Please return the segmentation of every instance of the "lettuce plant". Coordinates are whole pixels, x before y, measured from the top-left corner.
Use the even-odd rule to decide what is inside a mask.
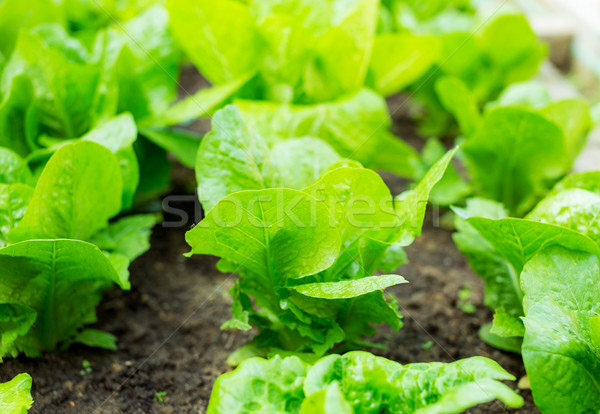
[[[496,98],[500,92],[513,83],[526,80],[535,74],[546,53],[546,48],[536,37],[524,16],[516,14],[503,14],[490,18],[476,15],[470,1],[453,1],[415,2],[403,0],[382,1],[378,31],[374,42],[368,77],[370,84],[377,90],[386,95],[402,91],[410,92],[418,103],[422,132],[427,135],[442,135],[452,131],[451,111],[437,92],[437,83],[448,77],[459,79],[470,93],[476,106],[480,107]]]
[[[423,172],[417,154],[411,147],[389,134],[390,121],[384,99],[364,86],[376,27],[378,4],[377,0],[367,0],[322,2],[313,0],[302,0],[289,2],[220,0],[209,2],[194,2],[170,0],[168,4],[173,32],[181,47],[199,70],[215,87],[199,92],[176,106],[180,122],[189,121],[214,109],[219,97],[234,95],[240,99],[235,101],[250,123],[264,135],[288,138],[309,135],[323,139],[344,157],[355,159],[370,167],[386,169],[411,178],[422,178]]]
[[[576,98],[552,101],[545,88],[535,83],[526,83],[515,85],[504,92],[497,101],[489,104],[484,113],[480,113],[463,83],[455,78],[445,78],[437,84],[443,102],[457,119],[464,137],[461,147],[462,155],[474,194],[501,202],[512,216],[522,217],[547,193],[552,186],[569,171],[585,143],[589,132],[593,125],[589,106],[585,100]],[[444,184],[450,189],[460,189],[460,184],[457,180],[449,181],[446,176],[438,190],[443,191]],[[456,197],[447,199],[451,202],[458,202],[463,194],[455,191]]]
[[[168,181],[168,167],[165,150],[171,151],[178,156],[197,149],[200,137],[168,128],[168,124],[159,124],[156,115],[164,112],[176,97],[179,57],[168,28],[168,14],[164,8],[158,5],[144,9],[139,15],[113,25],[101,25],[97,30],[75,29],[68,17],[68,6],[77,0],[70,0],[56,6],[56,13],[28,14],[15,34],[14,44],[5,64],[0,67],[0,146],[9,148],[26,158],[31,166],[40,170],[51,154],[66,143],[81,139],[90,139],[108,147],[118,156],[122,166],[125,191],[123,208],[132,206],[135,193],[153,193],[163,188]],[[16,15],[22,7],[11,0],[2,6]],[[159,171],[162,175],[158,181],[147,170]],[[140,164],[139,160],[151,160],[152,166]]]
[[[72,35],[87,44],[91,44],[98,32],[108,27],[121,24],[143,13],[151,6],[162,3],[162,0],[100,0],[96,1],[76,0],[32,0],[25,3],[15,0],[4,0],[0,6],[0,32],[1,36],[0,45],[0,52],[6,58],[10,55],[20,31],[29,29],[41,23],[55,23],[61,25]]]
[[[340,166],[338,156],[331,150],[320,151],[319,155],[305,161],[295,160],[302,152],[309,156],[310,148],[290,150],[309,138],[279,142],[271,147],[260,137],[248,130],[235,107],[228,107],[215,116],[215,129],[207,135],[199,150],[197,170],[200,197],[207,213],[205,218],[185,235],[192,248],[191,254],[208,254],[220,257],[219,270],[241,275],[231,293],[234,298],[233,317],[224,327],[248,330],[255,325],[260,332],[252,346],[262,352],[278,350],[323,354],[332,349],[353,348],[363,344],[362,337],[374,333],[371,323],[385,322],[396,329],[401,327],[400,315],[394,302],[385,299],[381,289],[406,282],[400,275],[373,276],[376,270],[393,271],[404,261],[403,246],[409,245],[420,232],[429,191],[443,173],[453,154],[449,153],[436,164],[416,188],[394,199],[377,173],[357,166]]]
[[[0,412],[7,414],[25,414],[31,407],[33,403],[30,390],[31,389],[32,381],[31,377],[25,372],[14,377],[12,380],[5,383],[0,383]]]
[[[456,221],[458,232],[453,237],[461,251],[466,254],[471,266],[486,282],[486,292],[485,303],[494,310],[494,323],[482,328],[481,335],[487,343],[519,353],[525,328],[521,319],[524,315],[522,283],[522,272],[524,267],[539,251],[554,246],[600,256],[600,224],[596,215],[600,206],[599,179],[598,171],[570,175],[557,184],[551,193],[537,205],[533,211],[523,219],[509,218],[500,204],[488,200],[476,199],[469,201],[466,209],[455,209],[461,218]]]
[[[498,399],[511,408],[523,406],[523,399],[500,380],[515,380],[494,361],[481,357],[474,357],[450,363],[418,363],[403,365],[365,352],[355,351],[340,355],[331,355],[309,364],[294,356],[283,358],[277,356],[269,360],[254,358],[244,361],[237,369],[218,378],[213,389],[207,411],[208,414],[232,413],[256,413],[269,412],[306,414],[311,413],[343,414],[388,412],[424,414],[443,413],[459,413],[477,405]]]
[[[493,324],[484,326],[480,333],[485,341],[500,348],[521,353],[530,383],[535,403],[543,413],[582,412],[596,412],[600,404],[600,385],[597,380],[600,369],[600,273],[598,262],[600,255],[600,222],[597,215],[600,210],[600,171],[567,175],[524,219],[506,218],[506,213],[498,203],[485,200],[471,200],[464,210],[456,209],[462,219],[457,222],[458,233],[454,236],[459,249],[465,253],[475,271],[487,281],[485,303],[494,310]]]
[[[1,156],[14,166],[4,173],[0,189],[0,259],[3,275],[0,285],[0,323],[2,333],[0,343],[0,356],[15,356],[22,352],[31,356],[76,342],[115,349],[115,339],[112,335],[92,329],[82,329],[84,325],[95,322],[95,309],[104,291],[116,284],[125,289],[129,289],[128,268],[130,261],[148,249],[149,232],[157,219],[150,215],[127,216],[111,222],[108,221],[121,211],[122,195],[122,178],[118,158],[108,149],[96,143],[82,140],[76,143],[64,145],[51,156],[33,189],[31,175],[24,162],[18,155],[7,150],[0,150]]]

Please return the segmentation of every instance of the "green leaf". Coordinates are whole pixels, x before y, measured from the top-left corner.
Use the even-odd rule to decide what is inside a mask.
[[[126,282],[129,278],[129,266],[131,261],[128,257],[123,255],[124,254],[110,252],[108,251],[102,251],[111,264],[119,276],[119,279]]]
[[[367,237],[361,242],[361,260],[364,268],[376,268],[384,272],[391,272],[395,271],[407,261],[407,255],[403,248],[401,243],[387,243],[375,240]],[[378,263],[373,263],[375,258],[373,252],[381,250],[383,247],[383,252],[381,256],[377,258]]]
[[[290,189],[268,189],[235,192],[224,197],[208,212],[206,218],[186,235],[194,253],[216,255],[222,259],[218,267],[222,271],[240,274],[239,286],[231,292],[234,298],[233,319],[224,327],[246,329],[253,325],[260,331],[255,340],[256,346],[267,353],[275,348],[282,351],[311,352],[319,356],[332,349],[353,349],[364,345],[363,337],[376,333],[372,325],[383,322],[398,330],[402,325],[396,301],[384,298],[381,288],[404,281],[396,276],[369,277],[380,267],[393,265],[404,259],[401,247],[410,243],[420,230],[425,208],[419,205],[442,175],[453,154],[449,152],[411,193],[404,196],[406,203],[395,202],[384,182],[375,172],[362,168],[343,167],[331,169],[313,184],[300,192]],[[230,122],[223,123],[231,128],[231,134],[224,134],[222,139],[205,138],[202,145],[212,142],[219,145],[231,138],[232,148],[236,142],[250,142],[241,150],[210,150],[215,154],[235,154],[233,167],[221,166],[220,178],[239,173],[241,179],[231,180],[235,186],[247,176],[247,182],[258,188],[281,179],[281,175],[263,174],[266,144],[244,127],[242,121],[233,111],[226,109],[218,114],[232,116]],[[347,294],[326,299],[321,295],[324,291],[339,290],[343,284]],[[293,270],[289,271],[278,262],[292,259]],[[218,162],[219,158],[206,156],[206,162],[198,163],[200,171],[213,158]],[[287,202],[293,214],[278,213]],[[295,140],[281,142],[286,146]],[[214,130],[215,137],[223,131]],[[247,148],[257,148],[250,153]]]
[[[171,153],[186,167],[193,168],[196,161],[196,155],[202,138],[197,134],[183,129],[171,128],[160,129],[154,128],[143,128],[140,132],[149,140]]]
[[[279,105],[268,102],[237,100],[235,102],[243,116],[248,128],[255,131],[267,139],[285,139],[306,136],[321,138],[343,157],[354,159],[369,167],[381,167],[402,176],[413,178],[422,175],[422,166],[418,155],[412,147],[390,134],[387,130],[390,126],[390,122],[385,101],[378,95],[365,88],[356,93],[327,103],[311,105]],[[354,121],[349,124],[348,119]]]
[[[149,240],[152,228],[158,221],[158,216],[146,214],[148,215],[133,215],[121,218],[109,224],[107,228],[101,230],[93,235],[90,241],[102,250],[118,253],[126,257],[132,261],[148,250],[150,246]]]
[[[405,217],[405,225],[406,229],[403,237],[407,239],[404,245],[410,244],[414,238],[421,234],[427,203],[431,192],[435,186],[443,177],[452,159],[456,153],[457,147],[449,151],[434,164],[427,172],[414,189],[405,192],[399,195],[396,199],[396,209],[402,212]]]
[[[545,198],[526,219],[469,217],[471,215],[499,217],[506,213],[494,213],[494,202],[474,200],[466,210],[454,209],[466,222],[458,220],[456,224],[459,231],[453,237],[461,251],[467,255],[469,262],[474,269],[486,282],[485,303],[495,311],[493,327],[480,330],[483,339],[495,347],[518,351],[517,339],[524,334],[520,318],[523,314],[520,276],[524,265],[540,251],[551,246],[561,246],[598,255],[600,251],[598,246],[591,238],[598,237],[598,223],[596,219],[598,208],[595,194],[584,190],[572,189]]]
[[[520,319],[500,308],[495,310],[493,326],[490,330],[491,333],[497,335],[504,337],[523,337],[525,330],[524,326]]]
[[[46,166],[37,184],[25,215],[17,227],[12,230],[9,236],[10,240],[17,241],[39,238],[68,238],[85,240],[98,230],[107,226],[109,218],[117,214],[121,207],[121,176],[117,159],[107,149],[95,143],[84,141],[64,146],[55,153]]]
[[[379,276],[371,276],[356,280],[321,283],[312,283],[290,287],[290,288],[303,295],[315,298],[332,299],[346,299],[353,298],[384,289],[388,287],[409,282],[401,276],[397,275],[381,275]]]
[[[118,349],[116,343],[117,338],[113,335],[109,333],[93,329],[84,329],[83,331],[77,334],[73,341],[75,343],[80,343],[87,346],[92,347],[96,347],[115,351]]]
[[[210,116],[218,109],[224,106],[225,103],[249,81],[249,76],[241,77],[225,84],[213,86],[209,88],[201,89],[192,94],[188,94],[182,100],[175,103],[167,109],[148,120],[144,120],[144,124],[153,125],[165,125],[169,126],[189,123],[201,118]]]
[[[374,37],[377,18],[378,2],[371,0],[357,0],[349,3],[338,0],[326,3],[303,0],[284,3],[269,1],[241,3],[229,0],[219,0],[214,2],[194,5],[178,0],[171,0],[169,4],[174,34],[184,50],[199,69],[211,82],[219,85],[257,73],[256,85],[253,98],[279,102],[313,103],[332,100],[362,87],[366,75]]]
[[[524,293],[525,323],[526,329],[523,345],[523,358],[536,404],[542,412],[551,414],[569,412],[595,412],[600,406],[600,345],[593,341],[589,321],[600,312],[600,273],[597,257],[583,252],[578,252],[557,247],[544,250],[526,264],[521,277]]]
[[[166,9],[157,3],[140,13],[137,13],[129,20],[115,24],[107,29],[103,36],[98,36],[96,47],[102,49],[105,68],[118,84],[118,112],[130,111],[138,121],[158,114],[165,110],[177,96],[177,80],[179,68],[179,52],[174,43],[169,26],[169,15]]]
[[[354,414],[354,411],[351,405],[346,399],[337,382],[332,382],[327,388],[319,391],[308,396],[302,403],[300,414],[311,414],[315,413],[332,414]]]
[[[36,311],[27,306],[10,303],[2,303],[0,306],[0,326],[2,333],[0,336],[0,363],[1,357],[6,355],[14,357],[18,355],[19,351],[15,344],[18,338],[27,334],[31,328],[37,317]]]
[[[3,85],[2,90],[4,96],[3,100],[0,104],[0,146],[9,148],[19,155],[24,157],[31,151],[33,142],[38,133],[38,112],[34,100],[33,86],[31,82],[24,74],[20,73],[13,78],[8,85]]]
[[[6,148],[0,148],[0,163],[3,167],[0,173],[0,184],[16,184],[14,183],[28,184],[32,182],[32,177],[31,172],[25,161],[14,152]]]
[[[37,26],[35,30],[21,33],[15,49],[3,72],[2,81],[2,89],[6,90],[7,86],[19,75],[25,74],[32,84],[35,97],[37,123],[40,132],[52,137],[75,138],[85,134],[104,111],[105,100],[99,99],[102,92],[101,83],[101,66],[87,63],[89,56],[85,48],[75,39],[70,37],[59,24]],[[20,123],[25,122],[25,130],[31,130],[31,126],[21,118]]]
[[[249,323],[249,317],[250,313],[247,309],[251,308],[250,300],[247,295],[241,292],[240,283],[236,282],[230,293],[233,299],[232,310],[233,317],[229,320],[221,325],[222,330],[232,329],[245,330],[249,330],[253,327]],[[231,355],[227,360],[231,360]],[[239,350],[235,352],[241,351]]]
[[[589,322],[590,324],[590,334],[593,342],[598,346],[600,346],[600,315],[596,315],[596,316],[591,317]]]
[[[474,186],[480,195],[502,202],[511,213],[520,216],[527,212],[547,190],[547,183],[557,179],[566,171],[568,158],[564,135],[560,127],[535,112],[515,107],[493,109],[486,113],[481,126],[473,136],[469,137],[463,147],[469,172]]]
[[[7,414],[25,414],[31,407],[33,403],[33,400],[31,396],[31,391],[32,380],[31,376],[25,373],[23,373],[14,377],[11,381],[0,384],[0,411]]]
[[[218,378],[210,398],[207,414],[268,412],[287,413],[321,412],[328,413],[377,413],[381,412],[440,413],[459,413],[476,405],[499,399],[510,407],[517,408],[523,405],[523,399],[501,381],[516,379],[491,360],[479,356],[450,363],[421,363],[404,365],[364,352],[356,351],[342,355],[330,355],[319,360],[311,366],[303,362],[296,356],[281,358],[277,356],[269,360],[255,357],[244,361],[237,369]]]
[[[299,6],[304,9],[298,14],[298,6],[292,2],[286,7],[284,24],[280,18],[282,9],[280,2],[272,1],[267,24],[261,24],[261,30],[271,49],[268,53],[264,67],[268,68],[267,79],[272,78],[279,80],[281,71],[290,72],[292,76],[286,79],[291,86],[298,82],[293,77],[301,75],[302,89],[294,94],[307,103],[329,101],[350,92],[356,91],[363,86],[368,67],[375,36],[378,8],[378,2],[371,0],[357,0],[350,2],[336,0],[331,3],[317,2],[313,0],[301,0]],[[289,27],[297,36],[296,41],[289,42],[276,35],[282,28],[285,32]],[[276,67],[270,65],[271,55],[280,61]],[[287,56],[279,57],[282,46],[287,48]],[[257,9],[264,9],[264,2],[255,2]],[[305,55],[313,57],[307,65]]]
[[[488,103],[485,109],[497,108],[495,107],[518,106],[533,109],[542,109],[550,104],[552,100],[547,88],[539,81],[533,80],[514,84],[505,89],[496,101]]]
[[[257,190],[276,187],[300,189],[312,184],[324,171],[341,159],[324,141],[309,137],[292,139],[284,141],[277,140],[269,142],[253,131],[249,129],[235,106],[229,106],[217,112],[212,120],[213,130],[204,137],[199,149],[196,164],[196,175],[201,202],[205,210],[210,210],[216,202],[231,193],[244,190]]]
[[[394,202],[389,190],[379,175],[369,169],[344,167],[329,171],[311,186],[303,190],[312,195],[331,207],[330,225],[335,226],[342,236],[342,248],[335,263],[322,276],[326,282],[348,278],[353,279],[372,275],[379,267],[379,263],[386,258],[389,247],[399,242],[405,229],[406,217],[394,211]]]
[[[574,189],[580,189],[590,191],[600,196],[600,171],[588,171],[590,172],[574,173],[567,176],[557,183],[550,193],[549,196],[557,194],[565,190]]]
[[[372,170],[361,168],[342,167],[329,171],[310,186],[302,190],[306,193],[311,195],[330,207],[331,221],[339,230],[343,237],[343,242],[355,241],[356,237],[369,231],[374,232],[382,228],[393,228],[401,220],[394,211],[394,203],[390,191],[378,174]]]
[[[524,16],[512,14],[505,14],[497,17],[488,24],[478,38],[478,43],[493,63],[508,71],[506,75],[508,82],[514,82],[524,80],[534,75],[539,65],[546,53],[546,47],[540,42]]]
[[[521,337],[507,336],[503,336],[497,335],[491,332],[492,327],[493,327],[492,323],[488,323],[480,327],[478,333],[479,337],[487,344],[498,349],[519,354],[521,353],[521,350],[523,338]]]
[[[399,92],[420,78],[439,58],[439,38],[432,36],[418,36],[408,33],[383,33],[376,36],[374,42],[370,65],[370,75],[374,88],[384,95],[390,95]]]
[[[457,413],[474,406],[498,398],[510,407],[520,407],[523,403],[523,399],[499,380],[514,380],[513,376],[509,374],[493,361],[482,357],[474,357],[447,364],[434,362],[403,365],[365,352],[351,352],[342,356],[334,355],[323,358],[309,370],[304,387],[305,393],[310,395],[323,389],[334,381],[339,382],[342,390],[357,412],[374,413],[383,411],[396,412],[437,413]],[[370,398],[360,397],[370,394]]]
[[[382,291],[375,291],[358,297],[347,302],[347,306],[343,317],[340,321],[340,325],[345,333],[347,340],[355,348],[373,345],[362,341],[363,337],[375,335],[376,331],[373,325],[384,323],[388,325],[397,332],[403,326],[402,321],[402,316],[398,309],[398,304],[395,298],[390,295],[386,297]]]
[[[119,151],[115,154],[119,163],[123,187],[122,196],[122,209],[125,210],[130,208],[134,205],[134,200],[140,181],[140,167],[137,156],[132,146]]]
[[[133,149],[133,144],[137,138],[137,128],[133,117],[128,113],[124,113],[113,118],[97,126],[82,137],[80,139],[95,142],[108,148],[111,152],[117,156],[121,170],[123,189],[123,198],[122,200],[123,208],[128,208],[132,205],[134,196],[138,186],[139,180],[139,166],[137,157]]]
[[[204,76],[213,83],[220,84],[230,82],[255,71],[257,61],[260,55],[260,38],[253,18],[247,5],[234,0],[222,0],[192,4],[184,0],[169,0],[167,4],[171,20],[171,27],[173,34],[179,45]]]
[[[140,180],[136,195],[136,203],[146,202],[159,196],[168,190],[170,183],[170,174],[172,166],[167,157],[166,151],[149,140],[142,136],[139,136],[134,145],[134,150],[138,159],[143,161],[140,165]]]
[[[109,261],[97,247],[81,241],[71,240],[32,240],[11,245],[0,249],[0,265],[3,269],[3,277],[0,283],[0,303],[11,303],[32,308],[37,314],[37,320],[28,333],[15,341],[15,347],[29,356],[37,356],[42,351],[54,350],[59,343],[69,343],[83,325],[95,321],[95,308],[102,296],[102,292],[116,283],[124,289],[129,289],[129,281],[120,278]]]
[[[215,114],[212,123],[214,128],[202,139],[196,161],[196,175],[199,197],[205,210],[210,211],[216,203],[224,197],[235,192],[245,190],[258,190],[267,188],[266,178],[263,174],[264,164],[268,162],[268,149],[263,139],[258,135],[250,131],[235,106],[229,106]]]
[[[469,263],[473,269],[485,282],[485,290],[484,303],[495,312],[501,310],[507,318],[494,321],[494,329],[484,326],[479,332],[483,340],[493,346],[518,352],[520,348],[520,339],[516,340],[519,346],[514,346],[514,339],[498,337],[498,333],[508,333],[508,329],[513,329],[512,324],[506,328],[500,325],[503,321],[509,320],[513,323],[513,318],[518,318],[523,315],[522,304],[522,296],[518,274],[513,266],[475,227],[470,224],[471,217],[483,217],[496,220],[506,217],[508,213],[500,203],[490,200],[477,198],[467,199],[467,205],[465,209],[457,208],[452,209],[457,213],[455,221],[457,232],[452,235],[454,241],[461,252],[466,255]]]
[[[467,137],[471,136],[477,129],[481,122],[481,118],[479,109],[475,100],[471,93],[463,82],[459,78],[447,76],[441,78],[436,81],[435,86],[436,91],[443,105],[457,120],[461,133]]]
[[[461,119],[467,113],[497,98],[500,93],[512,83],[527,80],[536,73],[545,56],[547,48],[536,36],[524,16],[501,13],[483,21],[472,11],[466,11],[472,4],[453,5],[456,9],[448,5],[446,1],[436,1],[434,7],[440,6],[443,11],[426,22],[419,21],[411,12],[415,6],[402,3],[391,11],[391,17],[399,27],[394,27],[394,31],[433,34],[439,39],[439,56],[434,65],[419,81],[414,83],[409,89],[417,102],[416,108],[422,115],[420,129],[423,135],[432,136],[444,136],[452,132],[454,126],[448,111],[458,117],[456,112],[461,112]],[[464,95],[455,95],[450,92],[440,95],[436,87],[437,80],[445,77],[452,77],[463,82],[469,99]],[[460,104],[458,108],[451,105],[455,100]]]
[[[436,163],[414,189],[402,194],[393,201],[389,190],[378,175],[367,169],[340,168],[330,172],[304,191],[317,195],[328,204],[336,207],[335,218],[337,225],[341,230],[344,242],[336,263],[327,271],[326,280],[334,280],[344,275],[349,278],[371,276],[374,271],[382,269],[382,263],[388,260],[390,254],[397,255],[394,250],[410,244],[420,234],[429,193],[442,176],[454,153],[452,150]]]
[[[443,176],[430,192],[429,199],[432,203],[448,206],[458,202],[462,200],[470,194],[472,190],[470,186],[461,176],[453,164],[449,163]],[[445,146],[438,140],[430,137],[427,141],[422,151],[423,162],[430,167],[432,166],[444,156],[446,152]]]
[[[228,195],[219,201],[208,213],[202,222],[186,233],[186,240],[192,247],[191,254],[212,254],[234,262],[240,267],[247,269],[264,279],[266,287],[288,278],[298,278],[316,273],[329,267],[335,259],[339,250],[340,240],[337,230],[328,226],[329,214],[325,204],[304,193],[289,189],[268,189],[259,191],[243,191]]]
[[[8,235],[13,228],[18,225],[24,216],[27,208],[33,195],[33,189],[27,185],[21,184],[0,184],[0,248],[8,244]]]
[[[137,138],[137,128],[134,119],[130,113],[123,113],[97,125],[80,138],[80,139],[97,143],[109,149],[112,153],[116,154],[120,151],[131,147]]]
[[[571,229],[587,236],[600,245],[600,216],[597,211],[600,211],[600,195],[581,189],[569,189],[544,198],[527,217],[527,219],[558,225]]]
[[[238,368],[232,372],[222,375],[217,379],[213,388],[206,414],[212,414],[260,412],[271,412],[276,413],[299,412],[301,404],[305,397],[302,388],[307,371],[308,365],[295,356],[282,359],[278,356],[268,361],[261,358],[252,358],[242,362]]]
[[[123,189],[123,196],[122,201],[124,209],[131,207],[140,177],[138,160],[133,149],[133,144],[137,137],[137,127],[130,113],[125,113],[102,121],[80,138],[74,139],[52,139],[46,136],[40,139],[40,143],[50,145],[46,148],[39,149],[31,153],[28,157],[28,162],[34,165],[38,164],[43,167],[53,153],[66,145],[80,141],[78,140],[95,142],[107,148],[117,156],[121,170]],[[47,144],[41,140],[48,140]]]
[[[305,188],[314,182],[325,172],[336,167],[344,162],[336,152],[326,143],[319,138],[303,137],[275,143],[272,147],[269,156],[269,162],[265,167],[264,175],[266,176],[270,186],[297,189]]]
[[[2,40],[0,43],[0,55],[10,56],[12,52],[18,37],[19,31],[28,29],[41,23],[50,21],[63,22],[59,6],[54,2],[50,2],[43,0],[33,0],[25,4],[17,0],[4,0],[0,6],[0,37]]]
[[[547,106],[542,110],[542,114],[549,120],[553,121],[563,129],[566,141],[567,152],[571,165],[579,154],[585,144],[588,131],[592,128],[592,123],[589,104],[583,99],[566,99],[551,104]]]
[[[513,267],[518,275],[526,263],[539,251],[551,246],[557,245],[575,250],[579,250],[600,256],[600,247],[588,237],[582,234],[564,227],[524,219],[506,218],[495,220],[479,217],[472,217],[466,221],[473,226]]]

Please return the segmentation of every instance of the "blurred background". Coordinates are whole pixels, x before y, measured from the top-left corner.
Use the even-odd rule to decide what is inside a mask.
[[[569,96],[580,93],[594,103],[600,101],[600,0],[513,0],[514,4],[525,12],[534,30],[550,47],[550,59],[554,66],[561,72],[564,78],[560,78],[549,65],[543,68],[542,74],[547,82],[551,83],[556,94],[563,96]],[[594,133],[590,135],[587,148],[583,151],[575,166],[575,170],[584,170],[597,169],[600,165],[600,130],[596,129]]]

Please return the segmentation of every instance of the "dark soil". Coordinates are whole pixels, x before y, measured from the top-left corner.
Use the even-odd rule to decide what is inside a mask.
[[[208,257],[183,258],[182,254],[188,250],[183,235],[193,221],[191,217],[189,223],[180,228],[164,228],[159,226],[154,230],[151,250],[131,265],[132,291],[108,291],[99,309],[97,328],[113,333],[119,338],[119,350],[114,352],[75,346],[67,352],[54,352],[37,359],[19,358],[5,361],[0,367],[0,381],[8,380],[18,373],[27,371],[34,378],[33,395],[35,402],[30,413],[197,413],[205,410],[213,383],[217,376],[228,370],[225,360],[230,353],[249,339],[251,334],[219,330],[219,325],[230,317],[230,299],[227,293],[234,280],[215,271],[215,259]],[[387,351],[371,350],[402,363],[436,361],[450,362],[462,358],[478,355],[492,358],[519,379],[525,374],[520,356],[496,350],[482,343],[477,334],[479,327],[491,319],[490,313],[482,304],[483,283],[471,270],[452,242],[450,232],[434,226],[430,214],[422,235],[407,250],[409,262],[398,271],[411,282],[391,289],[400,300],[405,325],[397,334],[383,326],[375,340],[388,347]],[[507,410],[498,402],[477,407],[469,413],[539,413],[532,403],[530,393],[524,389],[526,404],[522,410]],[[476,308],[473,314],[464,313],[457,305],[457,293],[466,286],[472,287],[471,301]],[[177,170],[176,179],[193,181],[193,175]],[[81,373],[83,361],[90,361],[91,373]],[[162,402],[154,401],[158,392],[167,392]],[[399,190],[400,180],[389,182],[393,190]]]

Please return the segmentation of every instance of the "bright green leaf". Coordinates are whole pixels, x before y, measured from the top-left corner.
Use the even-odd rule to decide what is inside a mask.
[[[24,216],[27,208],[33,195],[33,189],[27,185],[21,184],[0,184],[0,248],[8,244],[8,235],[13,228],[18,225]]]
[[[376,36],[374,42],[370,65],[370,75],[373,80],[373,85],[377,91],[386,96],[400,91],[419,79],[439,58],[439,38],[432,36],[417,36],[407,33],[384,33]]]
[[[31,390],[32,380],[31,376],[25,373],[23,373],[14,377],[11,381],[0,384],[0,412],[8,414],[25,414],[31,407],[33,403],[33,400],[31,396]]]
[[[9,238],[14,241],[19,241],[37,238],[57,238],[86,239],[98,230],[106,226],[109,219],[121,210],[121,176],[117,159],[105,148],[95,143],[83,141],[75,144],[64,146],[55,153],[46,166],[37,184],[25,215],[17,227],[11,231]]]
[[[329,215],[326,205],[299,191],[288,189],[268,189],[259,191],[245,191],[234,193],[223,198],[209,211],[204,220],[186,234],[186,240],[192,247],[192,254],[212,254],[232,261],[266,279],[267,286],[287,278],[298,278],[312,274],[325,269],[331,265],[339,250],[340,240],[337,230],[328,226]]]
[[[595,317],[600,310],[600,273],[597,257],[586,253],[572,251],[559,247],[552,247],[541,252],[526,265],[521,276],[524,294],[525,322],[526,329],[523,345],[523,358],[536,404],[542,412],[549,414],[571,412],[595,412],[600,406],[600,344],[594,342],[591,335],[590,318]]]
[[[476,189],[481,195],[501,202],[514,214],[521,216],[547,191],[547,183],[557,179],[566,171],[568,158],[564,135],[560,127],[536,113],[520,108],[508,107],[495,109],[486,113],[481,126],[473,136],[469,137],[463,147],[468,169]]]
[[[379,276],[371,276],[356,280],[321,283],[312,283],[292,287],[294,290],[303,295],[315,298],[334,299],[346,299],[358,297],[378,290],[382,290],[388,287],[409,282],[401,276],[397,275],[381,275]]]
[[[13,183],[29,184],[32,180],[31,172],[25,161],[14,152],[6,148],[0,148],[0,165],[2,165],[2,171],[0,171],[0,184],[15,184]]]
[[[0,264],[3,270],[3,277],[0,283],[0,303],[13,303],[33,309],[37,314],[37,320],[27,334],[16,339],[14,347],[30,356],[37,356],[42,351],[54,350],[59,343],[67,344],[71,343],[77,332],[84,324],[96,321],[94,311],[104,291],[116,283],[125,289],[129,288],[129,282],[119,278],[112,265],[98,248],[85,242],[73,240],[32,240],[11,245],[0,249]]]

